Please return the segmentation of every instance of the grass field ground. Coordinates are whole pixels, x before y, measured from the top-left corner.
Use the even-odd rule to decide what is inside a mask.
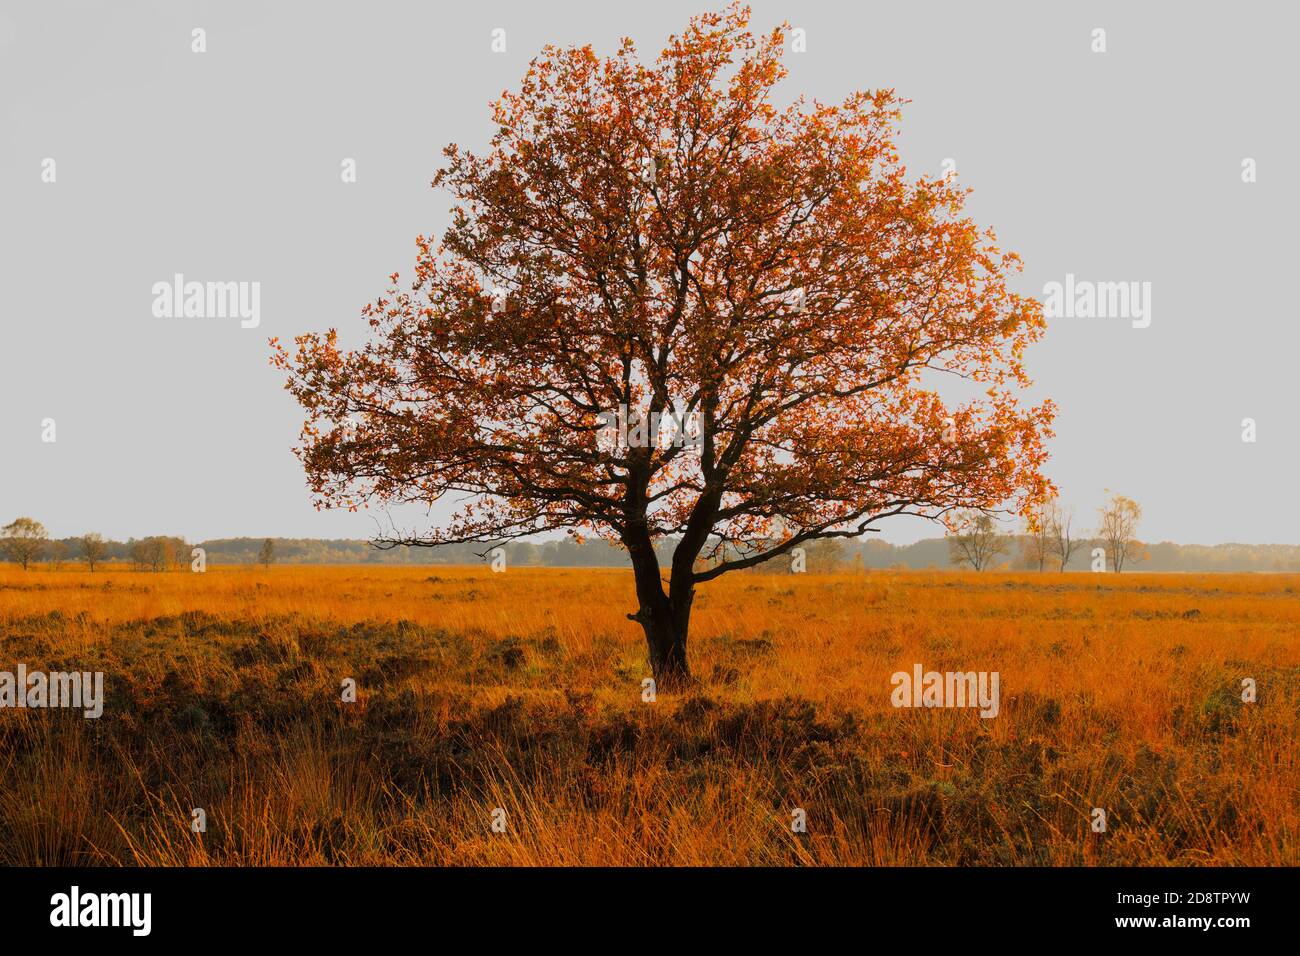
[[[633,603],[630,572],[603,569],[290,567],[174,572],[21,570],[0,564],[0,670],[103,671],[107,702],[98,721],[67,710],[0,709],[0,864],[576,864],[1297,865],[1300,810],[1300,576],[904,572],[727,576],[701,588],[689,646],[696,687],[643,702],[646,655],[640,628],[625,618]],[[932,671],[998,671],[1002,708],[989,720],[968,709],[895,709],[890,676],[919,664]],[[357,681],[356,703],[340,699],[344,679]],[[1106,811],[1106,832],[1092,832],[1093,807]],[[1242,702],[1242,679],[1255,680],[1257,701]],[[193,809],[203,808],[207,831],[191,831]],[[796,808],[806,813],[806,833],[791,830]]]

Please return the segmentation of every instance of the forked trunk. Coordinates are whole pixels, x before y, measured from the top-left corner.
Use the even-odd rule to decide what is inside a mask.
[[[651,551],[649,555],[633,553],[633,560],[639,606],[637,613],[628,615],[629,619],[640,622],[646,636],[649,659],[657,689],[669,690],[682,688],[691,682],[686,648],[693,592],[693,587],[671,586],[669,595],[664,593],[657,562]]]

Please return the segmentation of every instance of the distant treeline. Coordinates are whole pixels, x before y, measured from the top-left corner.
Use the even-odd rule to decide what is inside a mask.
[[[450,545],[428,548],[402,546],[389,549],[379,549],[366,540],[273,538],[276,563],[285,564],[350,564],[355,563],[397,565],[464,564],[486,563],[490,558],[481,557],[491,550],[484,544]],[[596,540],[581,544],[569,539],[541,542],[513,542],[502,545],[510,565],[630,567],[624,549]],[[197,544],[206,551],[209,564],[256,564],[264,541],[260,538],[213,539]],[[671,556],[671,544],[661,552],[666,556]]]
[[[273,538],[275,564],[308,564],[435,565],[486,563],[484,545],[449,545],[432,548],[399,547],[388,550],[377,549],[366,540]],[[1138,572],[1300,572],[1300,546],[1227,544],[1211,546],[1164,543],[1141,546],[1146,560],[1136,560],[1126,569]],[[948,569],[952,567],[948,538],[936,537],[901,546],[875,540],[852,542],[822,541],[808,545],[806,565],[810,572],[838,570],[908,568]],[[536,542],[514,542],[502,545],[509,566],[630,567],[625,550],[597,539],[581,543],[564,539]],[[265,538],[227,538],[188,543],[175,537],[142,539],[149,542],[164,541],[175,565],[188,564],[190,547],[203,547],[209,565],[258,565]],[[124,542],[104,540],[104,560],[141,564],[140,540],[132,539]],[[1020,536],[1013,536],[1007,554],[993,566],[1021,570],[1031,566],[1022,551]],[[1093,548],[1102,546],[1100,541],[1085,540],[1070,562],[1069,571],[1088,571]],[[80,553],[79,538],[69,538],[50,542],[64,562],[76,562]],[[779,573],[790,570],[790,558],[776,558],[754,570]],[[660,542],[660,557],[665,562],[671,557],[674,541]]]
[[[406,547],[379,549],[366,540],[344,539],[254,538],[229,538],[192,542],[170,535],[123,541],[104,539],[102,560],[140,565],[150,563],[141,556],[162,550],[169,565],[189,564],[192,547],[203,548],[208,565],[251,565],[261,563],[265,541],[272,541],[275,564],[297,564],[444,565],[486,563],[487,545],[447,545],[434,548]],[[503,545],[509,564],[543,566],[630,566],[624,549],[598,540],[581,543],[566,539],[542,542],[514,542]],[[75,563],[83,551],[80,537],[48,540],[38,560]],[[671,557],[672,543],[661,548],[662,557]]]
[[[1300,572],[1300,545],[1270,545],[1224,544],[1212,546],[1163,542],[1139,546],[1139,559],[1125,566],[1126,572]],[[861,542],[853,550],[862,555],[862,566],[870,568],[906,567],[911,568],[951,568],[952,564],[947,538],[927,538],[910,545],[893,545],[878,541]],[[1013,536],[1013,542],[1008,554],[994,566],[1022,570],[1035,566],[1024,554],[1022,536]],[[1068,571],[1090,571],[1092,549],[1105,546],[1101,540],[1085,539],[1071,559]]]

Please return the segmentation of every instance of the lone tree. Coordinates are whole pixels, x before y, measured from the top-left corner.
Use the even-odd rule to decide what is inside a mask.
[[[953,523],[952,532],[948,538],[951,561],[955,564],[968,564],[977,572],[985,569],[1000,555],[1008,551],[1008,538],[999,533],[991,516],[980,511],[960,515]]]
[[[420,236],[414,278],[365,307],[370,341],[354,352],[341,350],[335,330],[298,336],[291,350],[272,340],[276,362],[308,416],[297,451],[321,508],[459,498],[452,515],[431,531],[391,531],[380,547],[478,542],[490,547],[551,528],[618,541],[629,552],[651,667],[661,687],[686,680],[689,619],[698,584],[762,563],[816,538],[856,538],[884,518],[906,514],[942,519],[957,507],[1026,509],[1051,490],[1041,471],[1054,406],[1021,407],[1016,396],[1028,383],[1021,355],[1044,328],[1041,304],[1006,287],[1020,262],[961,213],[965,191],[939,178],[907,179],[894,144],[901,103],[892,91],[852,94],[842,103],[776,105],[785,27],[755,38],[746,7],[695,17],[652,64],[640,63],[631,39],[603,61],[589,48],[544,48],[517,90],[493,103],[494,137],[483,155],[450,146],[432,184],[455,199],[442,243]],[[954,375],[980,384],[978,399],[948,408],[923,376]],[[654,545],[667,537],[676,542],[665,579]]]
[[[32,561],[38,560],[44,550],[48,537],[46,529],[39,521],[26,517],[19,517],[9,524],[0,529],[0,549],[9,560],[19,564],[25,572]]]
[[[106,545],[102,537],[99,533],[90,532],[82,536],[80,540],[80,546],[83,558],[90,573],[94,572],[96,565],[101,562],[106,552]]]
[[[1141,517],[1141,508],[1135,500],[1112,492],[1105,505],[1099,509],[1099,519],[1098,536],[1102,539],[1110,565],[1116,573],[1121,572],[1128,559],[1136,557],[1141,546],[1136,539],[1136,530]]]
[[[1064,572],[1073,554],[1083,544],[1072,535],[1073,509],[1064,508],[1058,501],[1052,501],[1047,510],[1051,543],[1051,552],[1055,560],[1059,561],[1059,571]]]
[[[269,538],[264,540],[260,550],[258,560],[264,567],[269,569],[269,565],[275,561],[276,556],[274,542]]]

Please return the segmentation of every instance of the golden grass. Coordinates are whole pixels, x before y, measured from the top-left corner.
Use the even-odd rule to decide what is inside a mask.
[[[633,601],[630,573],[612,570],[345,567],[210,569],[208,573],[0,569],[0,669],[104,670],[108,701],[100,721],[61,711],[0,710],[0,862],[8,864],[915,864],[1296,865],[1300,780],[1295,757],[1300,715],[1300,577],[1292,575],[1090,575],[918,572],[812,575],[731,574],[701,589],[689,648],[697,688],[641,702],[647,660],[640,629],[625,618]],[[889,675],[919,662],[929,670],[998,670],[1002,713],[987,721],[970,711],[893,709]],[[357,704],[340,702],[340,681],[351,676],[360,686]],[[1107,810],[1107,833],[1090,832],[1091,808]],[[207,832],[190,833],[191,808],[206,809]],[[1258,702],[1239,700],[1243,677],[1258,681]],[[793,809],[807,811],[808,833],[790,831]],[[505,809],[506,833],[489,828],[496,807]]]

